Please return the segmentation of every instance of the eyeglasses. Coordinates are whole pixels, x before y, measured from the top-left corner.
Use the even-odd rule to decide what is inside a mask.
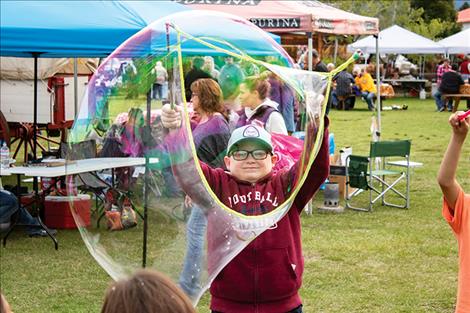
[[[271,153],[265,150],[259,149],[257,150],[249,151],[241,150],[235,151],[231,153],[231,155],[235,160],[240,161],[246,160],[250,154],[255,160],[263,160],[267,158],[268,154],[272,154]]]

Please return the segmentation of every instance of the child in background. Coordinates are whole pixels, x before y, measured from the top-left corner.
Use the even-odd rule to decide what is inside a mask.
[[[449,122],[452,128],[452,136],[446,152],[443,159],[438,175],[438,182],[443,193],[444,199],[442,214],[451,227],[458,241],[459,261],[458,292],[457,296],[456,313],[466,313],[470,312],[470,195],[465,193],[456,179],[456,171],[463,144],[464,144],[469,128],[470,122],[470,116],[460,121],[458,116],[464,112],[457,112],[449,117]]]
[[[139,270],[130,278],[114,282],[107,290],[101,313],[192,313],[196,313],[190,301],[182,291],[168,278],[162,274],[154,271],[146,270]]]

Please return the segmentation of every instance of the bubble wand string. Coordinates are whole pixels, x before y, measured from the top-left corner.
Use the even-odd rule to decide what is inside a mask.
[[[470,117],[470,110],[467,111],[458,115],[458,120],[461,121],[468,117],[469,115]]]

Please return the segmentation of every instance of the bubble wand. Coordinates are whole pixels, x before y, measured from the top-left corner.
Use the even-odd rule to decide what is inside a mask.
[[[470,110],[467,111],[458,115],[458,120],[461,121],[468,117],[469,115],[470,117]]]

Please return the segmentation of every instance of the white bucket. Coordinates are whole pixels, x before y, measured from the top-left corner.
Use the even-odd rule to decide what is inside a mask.
[[[420,90],[419,95],[419,99],[421,100],[425,100],[426,98],[426,92],[424,88]]]

